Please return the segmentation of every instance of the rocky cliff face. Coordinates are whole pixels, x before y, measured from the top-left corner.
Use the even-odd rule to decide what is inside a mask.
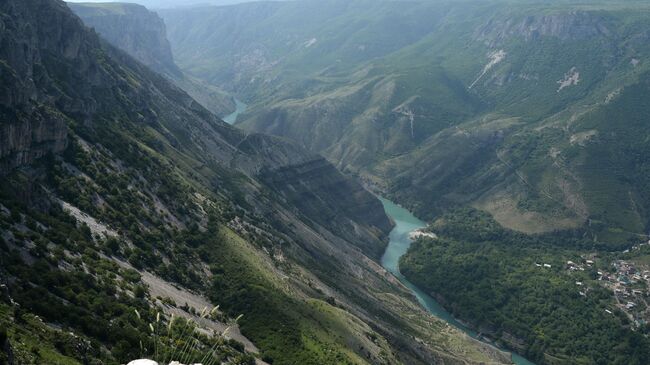
[[[333,165],[322,157],[312,152],[308,152],[293,142],[254,133],[238,144],[238,148],[246,153],[236,158],[237,164],[243,167],[245,171],[256,176],[268,186],[280,193],[284,201],[291,206],[297,207],[301,214],[323,226],[336,231],[347,237],[357,237],[357,241],[365,253],[376,259],[380,258],[385,247],[376,243],[371,237],[384,237],[390,230],[392,225],[385,215],[380,202],[374,197],[368,194],[353,178],[340,174]],[[373,229],[369,231],[357,223],[359,221],[372,222]]]
[[[183,73],[174,61],[171,48],[167,36],[166,26],[163,20],[155,13],[140,5],[127,3],[104,3],[100,4],[86,3],[69,3],[68,5],[83,21],[86,25],[92,28],[102,37],[112,45],[124,51],[134,58],[155,71],[165,76],[209,110],[219,116],[224,116],[234,111],[235,105],[232,97],[228,95],[217,87],[195,79]]]
[[[326,228],[355,243],[366,254],[375,259],[379,259],[385,247],[383,243],[392,226],[385,214],[380,202],[352,178],[341,174],[334,166],[321,156],[306,150],[294,142],[261,134],[248,134],[237,142],[237,153],[232,156],[229,166],[235,166],[249,176],[258,180],[277,194],[278,198],[297,213],[308,220]],[[368,221],[370,225],[359,223]]]
[[[16,120],[8,122],[0,127],[0,158],[2,159],[0,165],[0,170],[6,172],[13,168],[29,164],[42,157],[50,153],[58,153],[63,151],[67,144],[67,135],[66,131],[67,127],[64,120],[37,110],[28,114],[29,121],[22,121]],[[6,113],[3,118],[7,117]]]
[[[67,118],[61,111],[86,119],[95,105],[88,92],[101,81],[106,81],[110,86],[110,80],[102,80],[104,75],[88,57],[90,50],[100,44],[96,38],[79,28],[81,23],[78,19],[59,16],[66,6],[61,2],[42,8],[32,3],[19,7],[5,2],[2,6],[3,16],[0,20],[0,79],[0,102],[2,121],[0,125],[0,161],[1,171],[31,163],[36,159],[50,153],[60,153],[67,145]],[[78,86],[60,84],[57,76],[50,73],[48,67],[57,67],[59,72],[71,78],[83,74],[88,76],[89,82]],[[50,23],[47,12],[50,7],[56,8],[52,15],[57,18]],[[70,67],[70,62],[74,62],[76,67]]]
[[[148,66],[159,73],[180,76],[181,72],[174,62],[170,45],[167,39],[165,23],[157,14],[148,10],[142,5],[122,3],[90,4],[81,4],[71,3],[67,4],[87,25],[91,27],[109,42],[115,46],[125,51],[137,60]]]
[[[384,244],[379,246],[373,237],[384,237],[391,228],[391,224],[384,214],[382,205],[377,199],[371,196],[351,178],[335,173],[335,168],[323,158],[316,158],[301,164],[290,165],[273,170],[263,171],[259,176],[263,182],[281,194],[284,201],[288,204],[297,208],[300,213],[330,230],[339,232],[343,237],[357,237],[357,245],[370,257],[379,260],[385,248]],[[362,221],[371,222],[372,230],[359,224]]]
[[[505,18],[499,17],[492,18],[485,24],[476,30],[476,39],[485,41],[493,46],[512,37],[520,37],[527,41],[533,41],[543,37],[554,37],[564,41],[586,39],[598,37],[605,37],[613,35],[608,26],[608,18],[600,13],[581,11],[567,11],[554,14],[543,15],[510,16]]]

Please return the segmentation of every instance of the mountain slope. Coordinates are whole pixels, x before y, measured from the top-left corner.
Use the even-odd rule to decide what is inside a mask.
[[[153,70],[165,74],[179,75],[180,71],[174,62],[169,43],[166,37],[166,30],[164,22],[152,12],[148,11],[145,7],[134,4],[120,3],[69,3],[68,5],[88,26],[93,28],[115,46],[122,49]]]
[[[262,360],[273,364],[374,363],[508,363],[503,353],[470,339],[424,313],[402,286],[376,263],[390,225],[378,200],[319,156],[283,139],[242,132],[224,123],[167,80],[103,41],[59,0],[9,0],[0,4],[0,111],[1,115],[0,254],[3,288],[0,315],[2,340],[19,363],[123,363],[142,355],[168,360],[175,357],[185,362],[213,361],[245,365]],[[220,304],[220,308],[200,308]]]
[[[433,136],[409,156],[386,162],[382,168],[397,169],[406,172],[399,179],[410,182],[410,187],[402,186],[402,196],[411,195],[410,202],[417,195],[424,196],[422,212],[432,216],[445,206],[468,203],[491,212],[500,223],[507,227],[532,233],[580,227],[589,222],[601,221],[588,229],[603,242],[625,242],[630,235],[611,235],[607,233],[618,230],[639,234],[645,233],[644,217],[635,206],[645,205],[633,192],[642,186],[639,180],[630,181],[635,187],[629,190],[623,180],[608,180],[607,174],[586,176],[579,157],[601,162],[602,155],[585,148],[596,134],[616,133],[614,124],[602,124],[599,130],[580,130],[580,122],[592,117],[615,102],[622,90],[644,80],[646,67],[639,60],[644,59],[649,49],[638,41],[648,35],[644,20],[650,13],[642,8],[635,13],[628,9],[572,13],[565,10],[551,16],[531,17],[526,21],[532,23],[524,28],[518,15],[490,21],[477,36],[483,42],[489,39],[500,47],[506,42],[518,42],[530,52],[510,55],[490,72],[493,76],[476,91],[496,100],[500,106],[491,113],[464,123]],[[626,189],[634,196],[628,206],[615,198],[606,203],[590,192],[595,189],[617,198]],[[450,161],[437,153],[443,142],[462,157]],[[415,156],[422,156],[424,165],[437,167],[423,175],[421,166],[401,165],[405,161],[413,160]],[[459,151],[448,138],[466,140],[464,151]],[[637,136],[625,135],[626,144],[635,144],[634,139],[642,135],[642,127]],[[619,117],[622,121],[636,116],[622,109]],[[532,76],[531,70],[539,76],[523,78],[511,78],[523,72]],[[635,168],[629,165],[624,174],[634,174]],[[606,205],[609,212],[605,217],[599,211]],[[450,168],[451,164],[466,166],[461,170]],[[459,178],[468,184],[452,186]],[[621,144],[613,143],[610,148],[622,148]],[[601,34],[586,41],[593,33]],[[534,29],[533,38],[526,38]],[[550,77],[538,78],[552,73]]]
[[[189,76],[183,73],[174,62],[167,37],[165,24],[156,14],[139,5],[123,3],[68,3],[69,7],[90,27],[94,28],[102,37],[115,46],[125,51],[134,58],[155,71],[167,77],[210,111],[223,117],[235,110],[234,100],[223,91]]]
[[[648,68],[648,5],[638,1],[537,4],[533,2],[467,2],[457,4],[422,1],[402,2],[330,2],[263,3],[161,12],[168,24],[171,46],[183,69],[201,78],[220,81],[250,102],[246,113],[239,118],[242,128],[288,137],[330,159],[340,169],[357,176],[415,210],[421,217],[432,218],[450,207],[467,204],[490,212],[505,227],[531,233],[581,227],[590,221],[604,221],[590,235],[625,243],[629,235],[610,235],[610,231],[646,232],[646,214],[633,207],[643,205],[631,189],[631,205],[620,205],[618,197],[607,203],[580,193],[601,188],[593,177],[581,176],[578,166],[558,165],[558,139],[583,138],[560,132],[582,114],[616,98],[629,85],[636,83]],[[627,189],[614,180],[605,187],[615,196]],[[598,218],[605,204],[612,215]],[[206,65],[224,65],[216,71]]]

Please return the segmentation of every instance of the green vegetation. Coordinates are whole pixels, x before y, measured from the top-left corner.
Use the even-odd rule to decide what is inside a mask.
[[[9,245],[3,244],[0,259],[3,274],[17,279],[10,285],[12,298],[21,305],[21,314],[5,320],[11,326],[19,326],[22,316],[39,315],[45,322],[68,328],[83,336],[79,341],[88,341],[87,349],[78,353],[68,351],[52,340],[58,336],[43,338],[43,343],[53,346],[52,355],[44,346],[39,355],[24,355],[25,363],[37,363],[45,356],[54,363],[68,364],[88,358],[110,364],[126,362],[144,355],[153,356],[154,344],[161,355],[185,347],[184,342],[169,343],[165,336],[152,337],[148,323],[155,323],[157,307],[136,271],[120,267],[110,256],[127,261],[136,268],[148,270],[171,282],[202,292],[221,305],[234,318],[242,312],[241,329],[262,348],[262,357],[275,364],[364,363],[345,344],[331,338],[328,315],[321,316],[307,304],[291,297],[281,289],[262,261],[250,262],[256,254],[252,246],[221,225],[234,214],[229,208],[214,202],[206,207],[210,218],[206,231],[190,221],[198,214],[191,197],[196,191],[197,181],[168,169],[158,154],[142,145],[124,143],[122,138],[108,138],[106,146],[116,151],[117,156],[108,155],[100,149],[88,149],[75,137],[62,158],[49,157],[36,165],[46,172],[42,178],[57,196],[119,232],[118,238],[94,232],[51,201],[45,211],[32,208],[18,197],[32,188],[26,176],[18,172],[3,179],[0,201],[9,211],[0,215],[3,230],[10,232]],[[219,344],[216,356],[233,364],[244,364],[253,360],[237,343]],[[219,338],[194,337],[201,345],[185,356],[199,362]],[[212,278],[208,280],[201,272],[203,264],[208,265]],[[115,157],[134,168],[117,168]],[[251,242],[264,243],[255,235],[250,235]],[[10,342],[20,339],[9,333]],[[39,191],[39,199],[50,200]],[[305,319],[320,316],[318,322]],[[169,337],[179,336],[177,328]],[[101,197],[102,204],[97,204],[97,197]]]
[[[644,364],[649,355],[648,335],[630,330],[628,318],[613,306],[613,294],[599,285],[591,285],[587,288],[575,285],[577,280],[593,280],[596,276],[596,266],[577,276],[567,273],[566,260],[579,260],[579,249],[592,246],[581,232],[560,232],[541,235],[527,235],[503,229],[488,215],[472,209],[461,209],[442,216],[432,227],[441,239],[416,241],[400,262],[400,270],[415,284],[432,293],[456,316],[468,322],[480,332],[542,364]]]
[[[646,127],[636,122],[648,116],[641,88],[648,78],[650,47],[643,40],[649,29],[650,9],[643,1],[535,2],[449,2],[333,1],[245,4],[224,8],[207,8],[162,11],[175,55],[182,69],[197,77],[227,86],[250,104],[239,125],[245,128],[291,138],[326,156],[342,170],[372,182],[384,194],[409,207],[420,216],[429,220],[453,207],[470,205],[489,212],[505,227],[532,234],[591,225],[588,234],[602,246],[625,246],[631,238],[647,231],[646,183],[639,173],[643,168]],[[252,61],[243,66],[236,61],[244,56]],[[638,155],[637,163],[623,158]]]
[[[614,308],[612,293],[593,283],[596,267],[581,273],[567,273],[563,264],[589,250],[607,256],[636,244],[647,228],[650,205],[647,139],[650,50],[647,39],[650,10],[645,2],[539,3],[335,0],[244,4],[220,9],[204,8],[164,12],[181,65],[196,78],[226,86],[251,103],[241,126],[297,139],[431,220],[450,210],[433,227],[441,240],[416,242],[402,263],[404,274],[440,298],[455,315],[472,323],[479,331],[541,363],[643,364],[649,356],[648,331]],[[428,363],[443,357],[457,362],[493,357],[438,323],[428,324],[399,288],[366,260],[380,255],[383,217],[360,214],[355,208],[371,206],[372,198],[325,162],[290,143],[260,135],[249,135],[226,125],[177,88],[84,29],[61,4],[30,0],[13,0],[1,6],[6,44],[31,44],[24,49],[0,48],[2,137],[20,129],[24,138],[3,150],[0,190],[0,274],[8,289],[0,305],[0,343],[9,342],[23,363],[121,363],[143,355],[159,357],[185,347],[185,361],[201,361],[215,347],[214,361],[248,365],[256,360],[240,343],[200,334],[182,318],[172,323],[160,311],[183,310],[196,318],[197,309],[172,297],[153,298],[140,273],[144,271],[223,307],[214,317],[227,323],[237,316],[242,333],[260,348],[260,357],[272,364]],[[111,5],[103,8],[123,14],[128,8]],[[577,281],[589,284],[582,293]]]
[[[251,258],[257,255],[251,245],[221,225],[233,214],[228,207],[215,203],[207,207],[209,222],[205,230],[189,220],[198,213],[190,198],[196,191],[197,181],[166,167],[165,159],[144,145],[125,143],[123,138],[107,138],[106,146],[117,153],[111,157],[99,149],[88,149],[75,137],[61,159],[49,158],[37,164],[46,171],[44,179],[62,199],[102,222],[111,222],[111,227],[119,233],[119,238],[95,233],[85,224],[80,224],[57,205],[51,205],[45,213],[32,209],[14,195],[25,187],[27,177],[18,172],[4,181],[1,200],[12,214],[3,217],[3,225],[12,227],[12,244],[29,248],[29,254],[37,260],[26,265],[18,250],[9,248],[0,257],[3,269],[9,275],[20,279],[12,288],[14,298],[27,311],[43,317],[46,321],[69,327],[89,338],[94,347],[85,355],[108,363],[123,362],[151,353],[156,339],[150,335],[148,324],[154,322],[156,309],[137,272],[125,269],[103,255],[113,256],[129,262],[136,268],[148,270],[169,281],[204,293],[233,317],[243,314],[241,330],[260,346],[263,358],[276,364],[364,363],[362,359],[343,343],[330,337],[334,329],[343,336],[351,336],[344,328],[333,328],[332,317],[320,314],[308,304],[293,298],[284,291],[261,259],[251,262]],[[219,347],[218,356],[235,363],[248,357],[227,345]],[[204,349],[197,348],[192,357],[198,362],[214,340],[201,338]],[[208,281],[200,271],[203,264],[208,265],[212,276]],[[134,168],[116,168],[115,157]],[[175,217],[186,217],[187,227],[179,226]],[[103,131],[114,135],[117,128],[110,126]],[[27,232],[16,228],[23,223],[28,226]],[[163,347],[157,351],[170,352],[174,347]],[[251,241],[262,243],[256,235],[250,235]],[[143,319],[135,318],[135,310],[142,314]],[[101,197],[103,203],[98,206],[96,197]],[[102,352],[103,345],[110,352]],[[133,345],[142,342],[142,348]]]
[[[77,226],[75,220],[55,206],[43,213],[25,209],[16,201],[10,205],[12,214],[0,216],[3,227],[10,227],[13,249],[5,245],[0,254],[0,262],[4,275],[14,278],[9,291],[10,297],[4,297],[0,309],[0,322],[7,331],[7,338],[13,347],[18,364],[75,364],[90,361],[111,364],[123,363],[145,355],[154,356],[154,347],[158,356],[166,356],[184,344],[171,342],[173,338],[184,341],[197,341],[196,348],[186,353],[187,357],[199,362],[220,338],[195,335],[180,339],[178,327],[185,327],[184,322],[178,319],[164,334],[158,328],[167,328],[167,323],[159,323],[161,309],[154,306],[136,271],[122,268],[115,262],[103,257],[87,226]],[[222,343],[215,356],[240,359],[232,363],[249,363],[252,359],[234,344]],[[156,331],[152,333],[149,323],[155,323]],[[14,201],[4,195],[3,203]],[[19,229],[23,223],[27,228]],[[185,330],[189,334],[195,331]]]
[[[347,330],[342,328],[335,329],[331,327],[332,318],[320,315],[308,304],[288,296],[283,284],[264,271],[267,264],[260,261],[256,254],[247,247],[245,242],[228,230],[220,229],[217,221],[212,219],[205,232],[196,237],[200,244],[198,249],[213,274],[208,295],[212,301],[221,305],[228,314],[235,316],[239,313],[243,314],[240,324],[242,332],[262,348],[262,359],[272,364],[321,364],[325,363],[348,364],[364,363],[355,353],[347,350],[343,344],[337,341],[332,341],[326,333],[333,330],[340,335],[346,335]]]
[[[165,79],[96,37],[62,3],[48,0],[11,0],[0,4],[2,19],[12,19],[3,26],[3,39],[10,44],[30,44],[29,48],[0,47],[2,73],[0,133],[9,143],[0,147],[0,277],[2,281],[0,329],[25,364],[59,363],[120,364],[142,356],[161,360],[180,350],[182,362],[250,364],[259,356],[275,364],[329,364],[400,363],[402,355],[410,363],[425,363],[430,356],[465,357],[464,352],[406,342],[391,344],[387,340],[408,333],[432,334],[383,302],[367,282],[374,281],[384,286],[381,295],[394,295],[401,290],[374,270],[365,270],[366,275],[355,276],[357,268],[370,266],[362,248],[378,256],[389,222],[379,209],[369,216],[357,206],[380,206],[379,202],[352,180],[341,175],[327,161],[281,139],[246,133],[228,126]],[[234,326],[239,317],[238,328],[229,329],[243,343],[223,339],[223,327]],[[209,312],[215,323],[201,318],[210,302],[223,307]],[[441,338],[458,337],[458,333],[447,333]],[[412,301],[402,301],[401,306],[415,306]]]

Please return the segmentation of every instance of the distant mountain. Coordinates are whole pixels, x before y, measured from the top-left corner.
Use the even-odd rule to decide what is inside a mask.
[[[426,314],[398,283],[377,264],[391,225],[378,200],[352,179],[341,174],[323,158],[285,139],[241,131],[224,123],[164,77],[98,37],[59,0],[7,0],[0,3],[0,311],[0,360],[16,364],[124,363],[143,356],[194,363],[256,364],[509,363],[509,358],[499,351],[473,340]]]
[[[130,55],[155,71],[167,77],[180,87],[209,110],[219,116],[226,116],[235,110],[235,104],[233,98],[217,87],[198,80],[183,73],[174,62],[166,32],[165,24],[158,15],[137,4],[110,2],[112,3],[68,3],[69,7],[90,27],[94,28],[102,37],[115,46],[125,51]]]
[[[470,205],[491,212],[503,226],[530,233],[582,227],[595,239],[622,243],[647,231],[649,201],[643,195],[645,183],[635,177],[639,166],[617,165],[616,174],[602,156],[591,148],[615,131],[606,123],[595,129],[582,129],[580,120],[611,106],[624,90],[646,79],[650,9],[645,2],[592,2],[588,4],[474,1],[459,3],[330,0],[317,2],[257,3],[160,12],[168,25],[169,38],[179,65],[191,75],[227,86],[252,103],[239,122],[243,128],[288,137],[324,155],[342,170],[357,176],[429,219],[455,206]],[[643,139],[645,127],[619,145],[607,145],[607,149],[633,145]],[[622,111],[621,120],[635,117]]]
[[[145,6],[150,9],[173,8],[198,6],[207,6],[205,5],[219,6],[230,5],[254,1],[252,0],[135,0],[129,2]],[[100,0],[75,0],[74,3],[83,2],[92,3],[121,2],[118,0],[114,1]],[[269,1],[285,1],[283,0],[266,0]]]

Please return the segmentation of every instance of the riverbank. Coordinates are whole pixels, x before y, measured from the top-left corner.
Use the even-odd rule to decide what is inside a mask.
[[[432,314],[464,332],[473,338],[488,344],[493,345],[490,341],[486,341],[477,333],[456,319],[439,303],[429,295],[421,290],[405,278],[399,271],[399,258],[407,252],[411,244],[412,240],[410,236],[412,232],[422,229],[426,227],[426,223],[418,219],[407,210],[384,198],[380,198],[387,215],[394,221],[395,226],[389,235],[389,243],[381,260],[381,265],[390,272],[404,284],[415,296],[420,304]],[[517,365],[536,365],[516,353],[511,353],[513,363]]]

